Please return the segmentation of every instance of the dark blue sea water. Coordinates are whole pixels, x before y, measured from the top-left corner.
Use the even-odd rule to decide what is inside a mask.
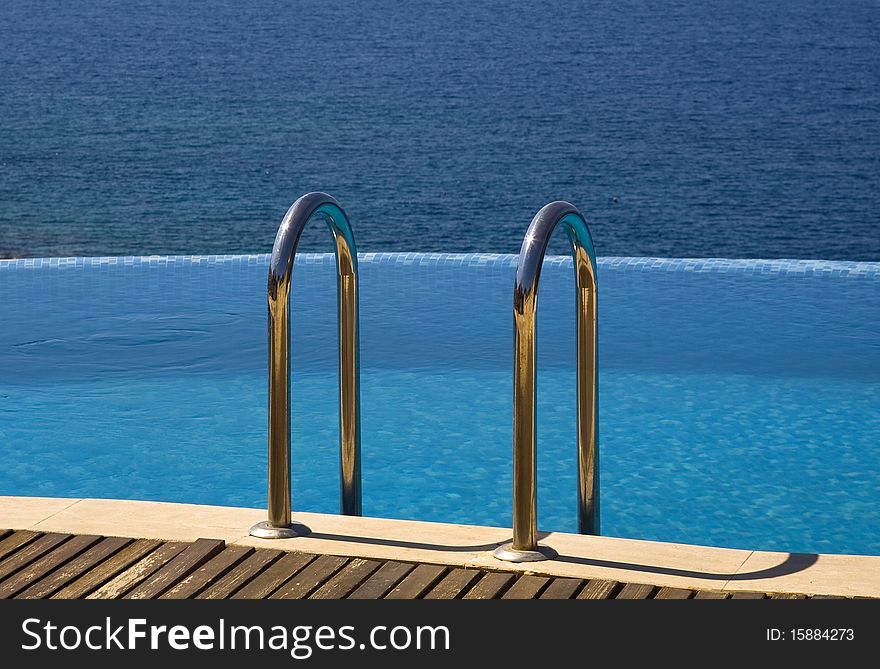
[[[565,197],[589,215],[599,255],[629,255],[880,259],[880,5],[874,0],[699,0],[493,1],[212,0],[207,2],[90,0],[4,0],[0,5],[0,255],[27,256],[269,251],[279,221],[291,201],[307,190],[327,190],[340,198],[352,216],[361,250],[516,251],[533,212],[549,200]],[[315,229],[306,247],[323,250],[325,233]]]

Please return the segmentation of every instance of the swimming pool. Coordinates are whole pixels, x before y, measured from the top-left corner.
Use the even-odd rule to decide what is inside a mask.
[[[600,435],[603,534],[754,549],[880,554],[880,263],[600,258]],[[266,255],[243,256],[0,260],[0,494],[124,498],[251,506],[266,504]],[[515,255],[361,254],[361,358],[364,514],[380,516],[508,526],[510,522],[512,291]],[[338,447],[334,257],[323,254],[298,255],[294,274],[292,372],[294,509],[335,513],[338,505]],[[553,257],[545,262],[539,303],[539,519],[542,530],[575,530],[573,273],[570,259]]]

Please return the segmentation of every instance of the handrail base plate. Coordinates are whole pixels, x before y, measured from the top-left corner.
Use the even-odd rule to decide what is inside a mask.
[[[541,561],[558,557],[558,553],[551,548],[542,545],[538,545],[536,550],[522,550],[513,548],[513,543],[511,542],[500,546],[493,551],[493,556],[497,559],[503,561],[516,563]]]
[[[292,523],[288,526],[273,526],[267,521],[263,521],[253,526],[250,530],[249,535],[255,537],[265,539],[282,539],[299,537],[308,535],[312,532],[307,526],[297,523]]]

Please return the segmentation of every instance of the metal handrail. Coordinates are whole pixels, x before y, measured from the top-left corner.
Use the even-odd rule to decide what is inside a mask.
[[[599,467],[597,401],[597,305],[596,260],[591,236],[585,220],[576,207],[565,201],[556,201],[546,205],[536,214],[527,231],[520,252],[515,281],[514,300],[515,350],[514,366],[513,487],[513,541],[498,548],[494,554],[499,559],[512,562],[536,561],[553,557],[552,549],[537,544],[536,450],[536,368],[535,363],[537,294],[541,268],[549,240],[557,225],[562,224],[570,240],[575,267],[577,298],[577,401],[578,529],[581,534],[599,534]]]
[[[281,223],[273,247],[268,278],[269,405],[268,410],[268,520],[251,527],[250,535],[262,538],[286,538],[309,533],[307,526],[291,523],[290,450],[290,285],[297,245],[304,227],[313,216],[321,216],[325,220],[334,238],[338,285],[340,434],[341,514],[361,515],[360,414],[358,312],[358,276],[356,247],[351,227],[345,212],[333,197],[325,193],[313,192],[302,196],[291,206]]]

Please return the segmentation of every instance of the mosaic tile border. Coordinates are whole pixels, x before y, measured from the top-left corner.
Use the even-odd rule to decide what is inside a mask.
[[[837,277],[880,278],[880,262],[779,259],[768,260],[760,259],[619,257],[600,257],[597,262],[603,271],[641,272],[646,271],[795,276],[827,275]],[[39,269],[104,269],[114,267],[165,267],[180,265],[268,266],[269,254],[251,254],[247,255],[210,255],[34,258],[0,260],[0,271]],[[431,253],[370,252],[359,254],[359,262],[363,264],[413,265],[430,266],[434,265],[501,268],[516,266],[518,256],[513,254],[466,253]],[[312,265],[335,264],[333,253],[304,253],[298,255],[297,262]],[[548,256],[544,262],[552,266],[571,267],[572,259],[567,256]]]

